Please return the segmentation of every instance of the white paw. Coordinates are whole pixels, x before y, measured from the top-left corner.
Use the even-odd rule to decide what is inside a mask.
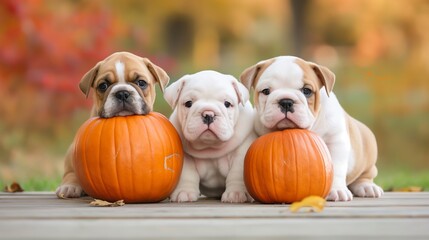
[[[83,191],[81,187],[79,185],[69,184],[65,184],[60,186],[56,189],[56,195],[60,198],[77,198],[82,196],[83,195]]]
[[[225,191],[222,195],[221,201],[225,203],[237,203],[252,202],[253,200],[253,199],[247,192],[243,191]]]
[[[330,192],[326,198],[326,200],[331,201],[351,201],[353,198],[353,196],[350,190],[346,187],[341,187],[343,188],[332,188]]]
[[[370,182],[359,182],[361,183],[353,184],[350,187],[350,188],[354,195],[358,197],[362,197],[377,198],[381,196],[384,192],[383,189],[374,183]]]
[[[174,191],[170,196],[170,201],[173,202],[194,202],[198,200],[199,196],[199,192],[194,191],[190,190],[180,190],[178,191]]]

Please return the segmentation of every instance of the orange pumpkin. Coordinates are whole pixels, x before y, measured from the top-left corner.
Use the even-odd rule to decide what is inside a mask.
[[[252,197],[256,200],[263,203],[289,203],[300,201],[306,197],[312,195],[326,197],[331,187],[333,176],[333,168],[329,151],[321,138],[314,133],[307,130],[299,129],[288,129],[267,134],[260,137],[251,145],[245,157],[244,170],[244,178],[247,189]]]
[[[148,202],[156,202],[161,201],[168,197],[174,189],[178,182],[183,164],[183,150],[180,138],[174,127],[162,114],[152,112],[144,116],[139,115],[104,119],[100,118],[92,118],[85,122],[76,135],[75,147],[73,163],[77,177],[84,191],[93,198],[111,201],[123,200],[127,203]]]

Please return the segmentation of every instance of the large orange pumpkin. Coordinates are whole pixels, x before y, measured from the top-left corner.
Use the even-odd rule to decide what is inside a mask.
[[[139,115],[104,119],[100,118],[92,118],[85,122],[76,135],[75,147],[73,163],[77,177],[84,191],[93,198],[111,201],[123,200],[127,203],[148,202],[156,202],[161,201],[169,196],[177,184],[181,173],[183,162],[183,151],[180,138],[174,127],[162,114],[152,112],[144,116]]]
[[[260,137],[251,145],[245,157],[244,170],[244,178],[247,189],[252,197],[256,200],[263,203],[289,203],[300,201],[307,196],[314,195],[326,197],[329,192],[332,183],[333,175],[333,168],[329,152],[326,145],[321,138],[314,133],[307,130],[299,129],[288,129],[267,134]]]

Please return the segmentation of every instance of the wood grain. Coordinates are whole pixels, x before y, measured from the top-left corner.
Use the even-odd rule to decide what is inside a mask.
[[[0,193],[0,239],[70,239],[83,238],[96,239],[100,238],[109,239],[151,238],[164,239],[200,239],[204,238],[245,239],[282,239],[286,237],[302,237],[333,238],[352,237],[400,239],[404,238],[429,239],[429,192],[415,193],[387,193],[380,199],[355,198],[352,202],[329,202],[322,213],[307,212],[291,213],[288,209],[289,205],[277,205],[253,203],[241,204],[223,204],[213,199],[202,199],[195,203],[171,203],[166,201],[154,204],[127,204],[121,207],[89,207],[92,198],[66,199],[58,199],[52,192],[26,192],[22,193]]]

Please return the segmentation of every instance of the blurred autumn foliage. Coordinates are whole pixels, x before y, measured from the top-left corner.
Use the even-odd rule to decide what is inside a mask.
[[[104,40],[106,36],[114,35],[115,29],[111,27],[111,15],[96,4],[88,4],[83,8],[74,6],[78,11],[71,9],[64,9],[64,6],[50,5],[44,5],[44,0],[34,0],[22,1],[4,0],[0,7],[2,18],[0,26],[0,74],[2,78],[0,91],[2,96],[8,99],[7,104],[1,104],[0,109],[3,124],[7,126],[14,125],[22,126],[27,125],[48,128],[52,125],[52,120],[61,121],[70,116],[74,109],[89,104],[85,99],[76,97],[78,92],[77,84],[83,74],[82,70],[89,68],[113,50],[111,44]]]
[[[62,171],[62,157],[76,130],[88,115],[91,99],[84,99],[77,86],[82,75],[99,61],[115,51],[129,51],[149,58],[168,72],[173,81],[185,74],[205,69],[213,69],[238,76],[243,69],[263,59],[279,55],[296,55],[329,67],[337,76],[335,91],[345,109],[353,116],[367,124],[376,134],[379,146],[379,163],[381,171],[387,168],[429,170],[429,61],[429,2],[425,0],[361,0],[233,0],[202,1],[196,0],[126,0],[122,1],[108,0],[79,1],[71,0],[1,0],[0,5],[0,122],[0,181],[44,177],[58,179]],[[172,112],[158,93],[155,109],[167,115]]]

